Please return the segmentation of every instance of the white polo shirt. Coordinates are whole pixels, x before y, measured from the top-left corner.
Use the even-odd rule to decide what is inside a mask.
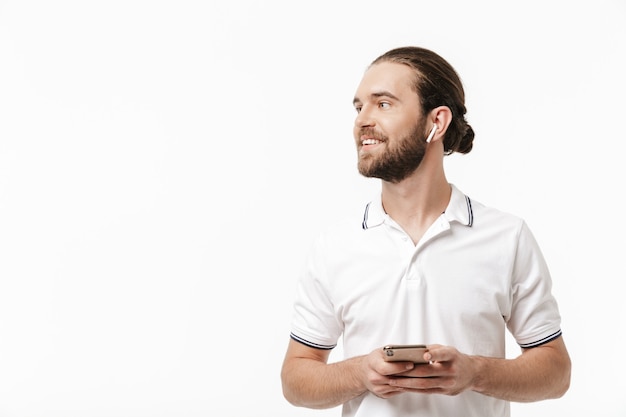
[[[535,347],[560,336],[560,317],[557,304],[551,293],[551,277],[541,252],[530,230],[522,219],[472,201],[453,185],[450,204],[417,244],[384,211],[379,197],[367,205],[360,216],[329,228],[315,241],[297,288],[291,335],[293,339],[315,348],[333,349],[342,335],[345,358],[366,354],[387,344],[435,344],[450,345],[467,354],[505,358],[505,334],[507,327],[521,347]],[[386,400],[367,393],[343,405],[343,416],[358,417],[450,416],[501,417],[510,415],[508,402],[472,392],[465,392],[455,396],[406,393]]]

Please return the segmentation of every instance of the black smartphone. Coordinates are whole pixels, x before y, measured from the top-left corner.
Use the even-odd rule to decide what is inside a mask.
[[[388,345],[383,348],[385,361],[394,362],[401,361],[405,361],[417,363],[430,363],[424,359],[424,355],[427,350],[426,345],[420,344],[414,344],[412,345]]]

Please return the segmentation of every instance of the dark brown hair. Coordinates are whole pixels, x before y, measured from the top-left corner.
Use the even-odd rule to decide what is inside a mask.
[[[474,132],[465,117],[466,110],[464,89],[461,80],[454,68],[444,59],[433,51],[418,47],[400,47],[389,51],[375,59],[371,65],[383,62],[392,62],[407,65],[415,71],[415,90],[418,95],[422,108],[422,113],[426,114],[438,106],[446,106],[452,111],[452,120],[446,132],[443,143],[445,154],[456,152],[465,154],[470,152],[473,146]]]

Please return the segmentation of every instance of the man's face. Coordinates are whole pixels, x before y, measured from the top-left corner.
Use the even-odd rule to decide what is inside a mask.
[[[420,164],[425,152],[425,121],[421,114],[419,99],[413,87],[415,75],[409,67],[402,64],[383,62],[370,67],[365,73],[355,94],[354,105],[358,113],[354,124],[354,136],[358,152],[358,169],[363,176],[379,178],[385,181],[396,183],[410,175]]]

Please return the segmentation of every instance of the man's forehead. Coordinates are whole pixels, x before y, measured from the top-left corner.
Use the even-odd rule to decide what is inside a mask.
[[[357,89],[355,97],[356,101],[384,95],[389,95],[394,99],[406,94],[414,95],[414,84],[413,86],[414,73],[411,68],[406,65],[392,62],[382,62],[370,66],[365,72]]]

